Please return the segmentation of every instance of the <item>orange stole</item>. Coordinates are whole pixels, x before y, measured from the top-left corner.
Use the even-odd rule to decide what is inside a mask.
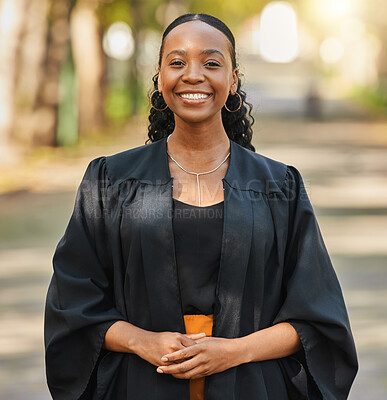
[[[207,336],[212,336],[213,317],[213,313],[208,315],[184,315],[185,328],[187,334],[194,334],[198,333],[205,332]],[[204,389],[205,377],[195,379],[190,379],[190,400],[204,400]]]

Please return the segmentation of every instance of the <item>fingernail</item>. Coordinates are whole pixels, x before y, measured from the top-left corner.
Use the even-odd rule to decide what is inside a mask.
[[[160,359],[163,361],[168,361],[168,358],[164,356]]]
[[[157,372],[159,373],[163,373],[163,370],[161,368],[157,368]]]

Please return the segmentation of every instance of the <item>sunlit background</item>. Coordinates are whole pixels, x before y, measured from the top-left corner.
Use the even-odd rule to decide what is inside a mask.
[[[300,0],[288,1],[238,0],[192,1],[132,0],[0,0],[0,389],[0,399],[49,399],[44,373],[42,328],[44,299],[51,272],[51,257],[70,216],[77,186],[88,163],[93,158],[144,144],[147,137],[148,95],[152,88],[152,76],[156,73],[161,34],[170,21],[184,12],[205,12],[219,17],[229,25],[236,37],[239,66],[247,99],[253,106],[255,121],[253,142],[258,152],[298,167],[302,173],[325,240],[344,292],[359,354],[360,370],[350,395],[351,400],[379,400],[387,398],[387,245],[387,0]]]

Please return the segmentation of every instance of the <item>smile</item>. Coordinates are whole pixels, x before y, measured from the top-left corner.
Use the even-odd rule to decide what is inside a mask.
[[[185,99],[192,100],[196,100],[205,99],[211,96],[210,94],[198,93],[180,93],[179,96]]]

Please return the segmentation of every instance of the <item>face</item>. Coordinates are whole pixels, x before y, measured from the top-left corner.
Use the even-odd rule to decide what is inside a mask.
[[[223,33],[209,25],[200,21],[192,21],[182,24],[173,29],[165,38],[161,64],[159,69],[158,88],[170,109],[174,112],[176,118],[180,118],[187,122],[197,123],[207,121],[216,118],[221,118],[221,110],[230,94],[236,94],[238,79],[238,71],[232,67],[232,62],[229,48],[230,44],[227,38]]]

